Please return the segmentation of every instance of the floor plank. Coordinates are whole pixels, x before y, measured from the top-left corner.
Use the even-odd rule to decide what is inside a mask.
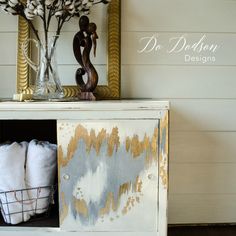
[[[228,226],[186,226],[172,227],[172,226],[168,228],[168,236],[235,236],[236,234],[236,226],[230,226],[226,225]]]

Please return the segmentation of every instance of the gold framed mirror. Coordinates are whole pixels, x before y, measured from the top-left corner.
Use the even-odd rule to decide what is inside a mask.
[[[120,9],[120,0],[111,0],[108,7],[107,34],[107,54],[106,61],[107,59],[106,70],[106,77],[107,79],[106,84],[98,85],[95,91],[95,93],[98,99],[120,99]],[[30,71],[29,67],[22,53],[21,48],[22,43],[26,41],[30,36],[30,29],[27,22],[23,18],[19,17],[18,26],[18,42],[17,65],[17,93],[32,94],[33,90],[33,85],[31,80]],[[63,86],[65,97],[77,97],[80,92],[78,87],[74,84],[67,84]],[[27,51],[30,55],[30,46]]]

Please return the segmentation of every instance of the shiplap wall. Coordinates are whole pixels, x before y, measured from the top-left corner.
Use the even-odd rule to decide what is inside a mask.
[[[236,132],[236,4],[235,0],[126,0],[122,0],[122,40],[121,45],[122,61],[122,98],[154,98],[171,100],[170,148],[170,183],[169,206],[169,223],[203,223],[236,222]],[[158,41],[163,45],[168,46],[170,38],[177,37],[185,34],[190,45],[199,40],[202,35],[206,35],[206,42],[219,45],[219,48],[214,55],[217,61],[207,63],[185,62],[183,58],[185,53],[167,54],[164,49],[147,53],[138,53],[141,47],[140,38],[150,36],[154,34],[159,34]],[[16,47],[17,21],[15,17],[0,14],[0,91],[1,97],[10,97],[15,90]],[[203,55],[213,55],[206,51]],[[62,73],[66,72],[62,69]]]
[[[182,223],[203,223],[236,222],[236,144],[236,43],[236,0],[230,0],[139,0],[122,0],[122,96],[132,98],[153,98],[170,100],[171,104],[170,145],[170,181],[169,204],[169,223],[175,224]],[[206,34],[206,43],[219,45],[218,50],[213,54],[209,52],[202,53],[184,52],[168,54],[166,50],[170,44],[169,39],[180,36],[184,34],[189,44],[197,42],[202,36]],[[145,53],[137,53],[143,46],[140,42],[140,38],[150,36],[158,34],[158,43],[164,46],[164,49]],[[216,60],[208,63],[184,62],[184,54],[214,56]]]

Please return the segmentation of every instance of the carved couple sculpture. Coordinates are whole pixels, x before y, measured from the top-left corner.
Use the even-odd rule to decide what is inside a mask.
[[[73,41],[73,49],[75,57],[79,64],[80,64],[81,68],[77,69],[75,77],[76,77],[76,82],[79,87],[81,91],[80,99],[85,100],[97,100],[93,94],[98,82],[98,75],[96,70],[92,64],[90,60],[90,52],[93,45],[94,49],[94,56],[96,56],[96,41],[98,37],[96,31],[97,28],[95,23],[89,22],[89,18],[86,16],[81,16],[79,22],[80,31],[75,34]],[[83,77],[84,75],[85,77],[87,73],[87,80],[85,83]]]

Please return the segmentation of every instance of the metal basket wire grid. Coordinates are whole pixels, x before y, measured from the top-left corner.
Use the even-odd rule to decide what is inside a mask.
[[[29,220],[29,218],[35,218],[37,215],[46,214],[49,212],[50,205],[54,203],[54,193],[56,189],[56,186],[52,185],[50,186],[46,186],[33,188],[29,188],[17,190],[0,192],[0,206],[1,212],[5,222],[9,224],[17,224],[15,219],[17,218],[17,222],[24,222]]]

